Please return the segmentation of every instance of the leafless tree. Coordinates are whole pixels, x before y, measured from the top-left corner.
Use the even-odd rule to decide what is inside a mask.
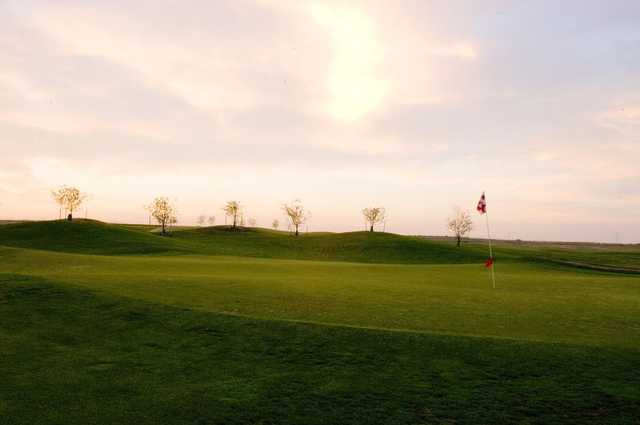
[[[242,217],[242,208],[239,202],[235,201],[228,201],[223,210],[226,216],[233,218],[233,223],[231,227],[235,229],[238,223],[238,219]]]
[[[168,225],[177,223],[177,213],[175,208],[166,197],[158,197],[146,208],[150,213],[162,227],[161,231],[163,235],[166,234],[166,226]]]
[[[272,227],[276,230],[278,229],[280,224],[278,219],[274,219],[272,223]]]
[[[168,222],[169,226],[172,227],[176,224],[178,223],[177,215],[176,217],[175,215],[171,217]]]
[[[60,205],[60,210],[64,209],[68,220],[72,220],[74,211],[78,209],[83,202],[87,197],[87,195],[81,192],[75,187],[62,186],[56,190],[52,190],[52,195],[55,201]]]
[[[212,226],[215,224],[216,218],[215,216],[209,216],[207,220],[209,225]]]
[[[385,219],[386,212],[384,208],[380,207],[373,207],[369,208],[366,208],[361,211],[364,217],[370,232],[374,232],[374,227],[376,224],[383,223]]]
[[[282,208],[285,213],[289,219],[290,223],[295,229],[295,235],[298,236],[299,234],[299,226],[302,224],[307,222],[311,217],[311,213],[304,208],[299,199],[295,199],[291,204],[284,204]]]
[[[199,215],[197,219],[197,222],[199,226],[204,226],[206,222],[206,218],[207,219],[205,215]]]
[[[456,246],[460,247],[463,238],[473,229],[473,223],[469,211],[460,209],[459,207],[455,207],[452,215],[447,222],[448,226],[448,230],[454,234],[457,242]]]

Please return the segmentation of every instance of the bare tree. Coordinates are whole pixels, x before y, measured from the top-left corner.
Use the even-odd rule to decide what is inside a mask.
[[[239,202],[235,201],[228,201],[223,210],[226,216],[233,218],[232,228],[236,228],[238,221],[242,214],[242,208]]]
[[[255,227],[257,223],[257,221],[254,217],[248,219],[248,223],[250,227]]]
[[[177,223],[177,213],[175,208],[166,197],[157,197],[150,205],[146,207],[150,213],[162,227],[161,233],[166,235],[166,226],[168,225]]]
[[[272,227],[276,230],[278,229],[280,224],[278,219],[274,219],[272,223]]]
[[[215,224],[216,218],[215,216],[209,216],[207,220],[209,225],[212,226]]]
[[[299,234],[299,226],[302,224],[307,222],[311,217],[311,213],[305,209],[302,205],[300,200],[296,198],[290,205],[284,204],[282,208],[285,213],[289,219],[290,223],[295,229],[295,235],[298,236]]]
[[[60,188],[51,192],[54,199],[60,206],[61,211],[64,208],[68,220],[72,220],[74,211],[78,209],[83,202],[87,197],[87,195],[82,193],[76,187],[61,186]]]
[[[171,217],[168,222],[169,226],[172,227],[176,224],[178,223],[177,215],[176,217],[175,215]]]
[[[204,226],[206,222],[206,218],[207,219],[205,215],[199,215],[197,219],[197,222],[199,226]]]
[[[455,207],[452,216],[448,220],[448,227],[449,231],[455,235],[458,248],[461,244],[462,238],[466,236],[473,228],[473,223],[469,211],[460,209],[459,207]]]
[[[369,208],[366,208],[361,211],[364,217],[370,232],[374,232],[374,226],[385,221],[386,216],[386,212],[384,208],[380,207],[373,207]]]

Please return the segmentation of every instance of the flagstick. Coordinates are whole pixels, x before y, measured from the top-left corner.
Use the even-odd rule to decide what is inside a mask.
[[[494,270],[495,264],[493,261],[492,248],[492,243],[490,234],[490,230],[488,217],[488,213],[486,212],[485,212],[487,231],[488,238],[489,242],[490,258],[492,262],[491,266],[491,270],[493,289],[497,288],[496,287],[495,280],[495,274]]]

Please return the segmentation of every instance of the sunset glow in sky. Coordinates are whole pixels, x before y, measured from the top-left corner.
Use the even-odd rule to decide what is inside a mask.
[[[446,234],[445,220],[455,205],[472,210],[485,189],[495,237],[524,239],[640,242],[640,2],[636,1],[339,1],[284,0],[150,1],[54,1],[0,0],[0,219],[51,219],[59,215],[49,190],[63,184],[74,185],[92,196],[86,207],[89,218],[120,222],[147,222],[144,205],[157,195],[175,199],[181,224],[194,224],[198,214],[215,215],[222,224],[224,201],[238,199],[261,226],[268,227],[275,217],[283,221],[280,205],[298,197],[313,212],[309,230],[347,231],[363,229],[362,207],[386,206],[389,231],[412,234]],[[472,235],[483,236],[482,220],[474,213],[478,226]]]

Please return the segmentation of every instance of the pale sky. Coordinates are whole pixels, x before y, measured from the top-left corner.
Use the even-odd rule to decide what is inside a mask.
[[[347,231],[363,229],[362,207],[386,206],[389,231],[410,234],[446,234],[445,220],[455,205],[472,210],[476,225],[473,236],[484,235],[484,223],[474,210],[480,194],[486,189],[492,232],[496,237],[547,240],[640,242],[640,0],[490,1],[313,1],[245,0],[167,1],[56,1],[0,0],[0,219],[52,219],[59,215],[49,190],[65,183],[89,193],[88,217],[115,222],[147,222],[143,206],[159,195],[175,199],[182,224],[194,224],[198,214],[216,215],[218,224],[225,222],[221,208],[226,200],[239,200],[258,224],[267,227],[275,217],[283,221],[280,204],[299,198],[313,212],[309,230]]]

